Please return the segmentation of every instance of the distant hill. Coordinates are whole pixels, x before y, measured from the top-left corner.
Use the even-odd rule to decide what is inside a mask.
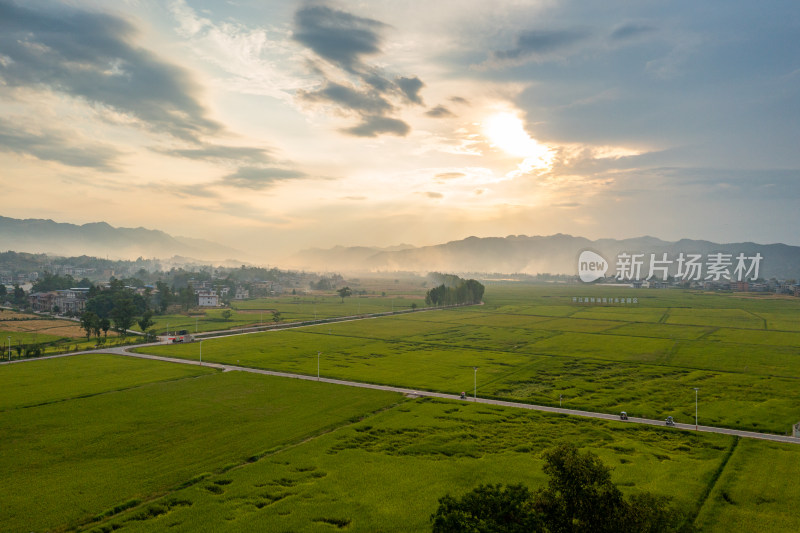
[[[361,247],[338,247],[327,250],[316,249],[300,252],[287,260],[293,267],[334,270],[345,272],[372,271],[410,271],[423,272],[436,271],[458,273],[524,273],[577,274],[577,260],[581,251],[589,249],[599,253],[614,265],[620,252],[653,254],[660,258],[664,252],[673,260],[681,253],[702,254],[704,258],[715,253],[744,254],[749,257],[759,253],[763,257],[759,274],[761,278],[800,279],[800,247],[781,244],[732,243],[722,244],[698,240],[684,240],[670,242],[647,236],[623,240],[609,239],[592,240],[561,234],[547,236],[516,236],[483,238],[473,237],[437,245],[422,247],[403,246],[398,249],[388,249]]]
[[[115,228],[104,222],[91,223],[77,225],[40,219],[15,219],[0,216],[0,250],[13,250],[34,253],[46,253],[66,256],[81,254],[119,259],[130,259],[138,257],[172,257],[177,255],[191,257],[204,260],[220,260],[243,256],[243,252],[209,241],[171,236],[161,231],[142,228]]]

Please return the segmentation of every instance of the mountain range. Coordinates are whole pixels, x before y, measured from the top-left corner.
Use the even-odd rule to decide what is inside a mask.
[[[648,236],[621,240],[613,239],[590,240],[582,237],[557,234],[548,236],[470,237],[441,244],[421,247],[405,244],[390,247],[338,246],[327,249],[315,248],[301,251],[280,262],[281,267],[342,273],[407,271],[416,272],[536,274],[541,273],[576,275],[578,270],[578,258],[582,251],[591,250],[606,259],[610,268],[607,277],[614,276],[613,266],[620,253],[644,254],[643,277],[647,275],[650,255],[660,260],[665,253],[673,262],[669,273],[674,273],[679,254],[701,254],[704,261],[712,254],[730,254],[733,270],[739,253],[751,258],[760,253],[759,278],[800,279],[800,247],[781,244],[759,244],[748,242],[720,244],[702,240],[685,239],[672,242]],[[77,225],[40,219],[15,219],[0,216],[0,250],[70,256],[80,254],[119,259],[132,259],[138,257],[166,259],[181,255],[199,261],[228,262],[235,258],[246,259],[244,252],[210,241],[172,236],[162,231],[142,228],[115,228],[104,222]]]
[[[33,253],[43,253],[68,256],[80,254],[118,259],[130,259],[138,257],[150,257],[169,258],[177,255],[206,260],[223,260],[245,255],[240,251],[206,240],[172,236],[162,231],[142,228],[115,228],[104,222],[89,223],[81,225],[62,223],[41,219],[16,219],[0,216],[0,250],[10,250]]]
[[[358,247],[304,250],[289,258],[288,263],[296,268],[349,272],[368,271],[399,271],[465,273],[517,273],[534,274],[543,273],[576,275],[578,270],[578,258],[583,250],[591,250],[603,256],[611,265],[606,277],[615,276],[613,266],[620,254],[643,254],[642,278],[647,276],[651,255],[661,261],[665,256],[674,263],[669,269],[670,275],[675,273],[678,255],[699,254],[705,263],[712,254],[730,254],[730,273],[736,268],[736,259],[741,253],[749,259],[760,255],[758,276],[762,278],[800,279],[800,247],[781,244],[764,245],[748,242],[719,244],[707,241],[684,239],[672,242],[648,236],[621,240],[611,239],[594,240],[562,234],[547,236],[472,237],[437,245],[421,247],[402,246],[396,249]]]

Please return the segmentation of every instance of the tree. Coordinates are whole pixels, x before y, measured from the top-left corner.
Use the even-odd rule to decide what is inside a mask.
[[[439,500],[439,507],[431,518],[433,524],[432,531],[436,533],[475,532],[486,532],[531,533],[544,531],[541,518],[532,510],[532,495],[528,488],[520,484],[506,487],[499,485],[481,485],[460,500],[447,495]]]
[[[344,298],[347,297],[351,296],[352,292],[352,290],[347,286],[341,288],[336,291],[339,296],[340,296],[342,300],[342,304],[344,302]]]
[[[136,314],[136,308],[132,296],[126,291],[120,291],[115,296],[113,302],[114,306],[110,314],[114,327],[123,337],[127,335],[127,330],[131,328],[134,323]]]
[[[510,485],[505,489],[500,485],[482,485],[457,500],[449,495],[439,499],[439,508],[431,517],[434,533],[467,531],[493,533],[526,531],[554,533],[601,533],[606,532],[633,533],[694,532],[692,524],[684,521],[683,515],[670,507],[668,498],[645,493],[635,495],[626,500],[610,478],[610,469],[592,452],[581,453],[573,444],[562,444],[544,452],[545,463],[543,470],[549,477],[548,486],[532,493],[522,485]]]
[[[172,302],[173,299],[172,292],[170,289],[168,284],[162,281],[156,281],[157,299],[157,304],[158,308],[162,314],[166,311],[168,307]]]
[[[108,318],[101,318],[99,321],[99,327],[104,333],[104,337],[106,337],[107,339],[107,334],[110,328],[111,328],[111,324]],[[99,338],[99,330],[97,334]]]
[[[230,320],[230,319],[232,315],[232,311],[230,309],[226,309],[222,311],[221,315],[223,319],[227,321]]]
[[[188,310],[188,309],[197,305],[198,300],[193,288],[190,284],[188,287],[182,288],[179,290],[178,299],[180,303],[184,310]]]
[[[272,312],[272,318],[273,320],[276,324],[280,322],[282,318],[280,312],[276,310]]]
[[[87,341],[89,340],[94,330],[96,325],[100,320],[96,313],[92,311],[85,311],[80,318],[80,323],[82,328],[86,331],[87,337]]]
[[[7,295],[7,290],[5,284],[1,283],[0,284],[0,299],[5,298]]]
[[[551,530],[561,532],[583,531],[590,532],[620,532],[620,519],[624,511],[622,494],[611,481],[609,468],[603,464],[599,457],[590,452],[583,454],[572,444],[562,444],[543,453],[545,463],[543,470],[549,477],[548,487],[537,493],[535,508],[545,516]]]
[[[15,283],[13,293],[13,303],[16,305],[21,306],[26,303],[25,295],[25,291],[17,284]]]
[[[142,332],[145,332],[156,323],[152,320],[153,312],[149,310],[144,312],[142,316],[137,322]]]

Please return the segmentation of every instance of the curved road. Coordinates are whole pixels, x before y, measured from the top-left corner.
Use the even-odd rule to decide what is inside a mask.
[[[225,371],[241,371],[280,377],[322,382],[346,386],[367,388],[401,393],[413,397],[434,397],[460,401],[460,395],[417,390],[400,387],[374,384],[298,374],[266,370],[219,363],[202,363],[198,361],[130,352],[127,347],[115,347],[102,352],[174,363],[205,366]],[[491,399],[468,397],[465,401],[509,407],[615,421],[621,422],[617,415],[555,407]],[[675,429],[715,433],[780,442],[800,444],[800,439],[789,436],[762,433],[718,427],[676,423]],[[631,417],[625,422],[658,426],[665,426],[665,421],[642,418]]]

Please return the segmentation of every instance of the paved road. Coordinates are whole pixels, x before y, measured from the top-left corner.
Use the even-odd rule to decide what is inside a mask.
[[[400,393],[414,397],[434,397],[455,400],[460,400],[460,395],[416,390],[400,387],[382,385],[289,373],[224,364],[205,362],[201,365],[225,371],[241,371],[280,377],[322,382],[346,386],[366,388]],[[464,401],[554,413],[615,421],[622,423],[616,415],[563,408],[481,398],[468,398]],[[715,433],[787,443],[800,444],[800,439],[788,436],[769,434],[709,426],[676,423],[674,429]],[[200,365],[199,361],[136,353],[129,351],[128,347],[116,347],[104,351],[121,355],[181,364]],[[634,423],[665,427],[665,421],[634,417],[630,417],[625,423]]]

